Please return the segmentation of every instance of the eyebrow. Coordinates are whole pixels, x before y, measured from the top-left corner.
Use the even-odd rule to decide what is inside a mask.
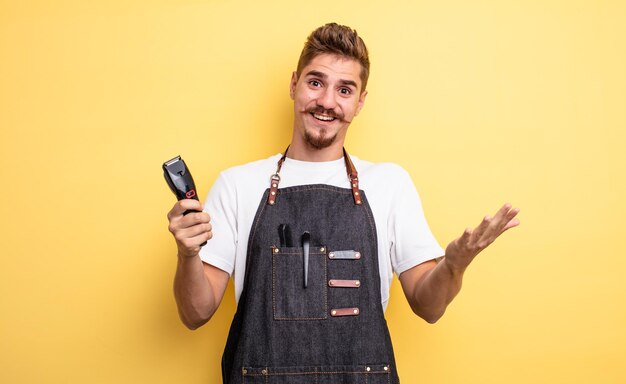
[[[324,79],[328,77],[325,73],[315,70],[311,70],[305,74],[305,76],[309,76],[318,77]],[[342,79],[339,81],[344,85],[353,86],[354,88],[358,88],[356,82],[352,80],[348,80]]]

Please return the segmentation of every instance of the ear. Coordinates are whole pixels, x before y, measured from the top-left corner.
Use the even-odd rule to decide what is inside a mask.
[[[296,87],[298,79],[298,76],[296,71],[295,70],[292,74],[291,80],[290,83],[290,96],[292,100],[294,100]]]
[[[364,105],[366,97],[368,93],[365,89],[360,95],[357,108],[355,114],[356,117],[360,112]]]

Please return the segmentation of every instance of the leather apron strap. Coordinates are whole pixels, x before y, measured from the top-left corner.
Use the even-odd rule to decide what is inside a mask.
[[[358,173],[348,154],[344,147],[343,150],[344,158],[347,174],[351,188],[355,205],[362,205],[362,200],[359,188]],[[277,171],[271,176],[270,183],[270,192],[268,195],[268,199],[267,203],[270,205],[274,205],[276,201],[280,179],[279,173],[286,158],[289,147],[288,146],[283,155],[279,160],[277,164]]]

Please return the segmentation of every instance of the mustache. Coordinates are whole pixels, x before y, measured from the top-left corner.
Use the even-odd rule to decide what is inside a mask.
[[[338,119],[343,120],[343,115],[334,111],[335,110],[329,110],[319,106],[315,107],[313,107],[306,110],[306,113],[310,113],[321,114],[333,117]]]

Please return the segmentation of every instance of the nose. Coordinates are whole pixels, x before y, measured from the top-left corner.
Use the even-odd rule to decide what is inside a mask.
[[[334,110],[337,105],[336,100],[336,95],[333,89],[329,87],[324,88],[317,101],[318,105],[327,110]]]

